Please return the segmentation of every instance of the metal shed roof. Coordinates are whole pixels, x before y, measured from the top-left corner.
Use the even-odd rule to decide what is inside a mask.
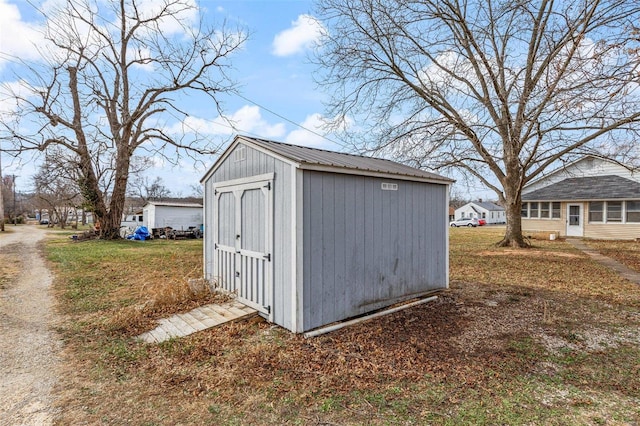
[[[620,199],[640,199],[640,183],[629,179],[614,175],[606,175],[604,176],[591,177],[569,178],[564,180],[540,189],[522,195],[523,201],[553,201],[576,200],[597,200]]]
[[[389,160],[362,156],[288,144],[264,139],[242,136],[237,136],[231,146],[220,158],[224,158],[232,147],[241,142],[269,152],[296,164],[300,168],[304,169],[347,173],[354,174],[370,174],[385,175],[390,178],[407,179],[439,182],[447,184],[455,181],[440,175],[415,168]],[[204,176],[203,181],[216,169],[215,164],[210,171]]]
[[[309,165],[324,166],[396,175],[416,177],[447,182],[454,182],[451,179],[389,160],[378,158],[362,156],[294,145],[287,144],[263,139],[251,138],[254,143],[269,150],[277,153],[298,163],[302,166]]]

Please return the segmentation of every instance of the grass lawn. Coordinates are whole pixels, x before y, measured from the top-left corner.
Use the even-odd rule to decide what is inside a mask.
[[[59,387],[60,424],[153,425],[337,424],[341,425],[434,424],[620,425],[640,423],[640,286],[627,282],[562,241],[534,241],[535,248],[521,251],[493,247],[502,235],[499,227],[451,229],[451,285],[436,301],[308,340],[258,319],[225,326],[157,345],[138,344],[132,337],[153,327],[155,319],[214,300],[214,296],[192,292],[186,280],[201,276],[202,241],[100,242],[71,243],[67,238],[49,239],[45,249],[57,275],[55,286],[63,322],[59,330],[65,341],[65,367]]]

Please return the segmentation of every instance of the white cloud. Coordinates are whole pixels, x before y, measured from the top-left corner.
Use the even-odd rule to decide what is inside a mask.
[[[292,144],[313,147],[317,147],[327,145],[328,141],[320,135],[324,134],[323,126],[326,124],[326,120],[320,113],[314,113],[314,114],[307,116],[301,125],[303,127],[293,131],[286,137],[285,142]]]
[[[225,119],[219,116],[213,119],[207,119],[190,116],[184,119],[182,123],[177,123],[166,130],[171,134],[188,133],[195,133],[211,135],[231,135],[235,133],[240,133],[255,134],[267,138],[277,138],[282,137],[285,133],[285,127],[283,123],[269,124],[262,116],[259,107],[245,105]]]
[[[44,42],[41,30],[38,25],[31,24],[23,21],[18,7],[12,4],[8,4],[5,0],[0,0],[0,67],[9,60],[11,56],[26,60],[36,59],[41,57],[36,47]]]
[[[273,46],[273,53],[277,56],[288,56],[300,53],[309,48],[319,41],[322,34],[326,31],[323,25],[315,18],[309,15],[300,15],[297,20],[292,22],[292,27],[279,33],[274,37]]]
[[[3,82],[0,86],[0,119],[11,120],[11,115],[19,110],[20,106],[23,101],[20,99],[27,99],[33,95],[33,91],[28,84],[23,81],[14,81],[12,82]]]
[[[151,60],[152,56],[150,49],[144,48],[132,49],[127,50],[127,61],[135,61],[134,66],[139,69],[144,70],[148,72],[153,72],[155,68],[154,66],[154,62]]]

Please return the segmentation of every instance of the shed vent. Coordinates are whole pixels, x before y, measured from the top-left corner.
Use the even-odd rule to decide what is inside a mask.
[[[245,150],[246,152],[245,146],[238,146],[234,152],[235,156],[234,160],[237,162],[239,162],[245,160]]]
[[[381,185],[381,189],[384,190],[390,190],[394,191],[398,190],[398,184],[394,183],[390,183],[384,182]]]

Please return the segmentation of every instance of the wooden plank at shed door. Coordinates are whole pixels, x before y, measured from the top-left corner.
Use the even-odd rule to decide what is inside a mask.
[[[238,319],[246,317],[253,316],[258,314],[258,310],[254,310],[251,312],[247,312],[241,309],[239,309],[235,307],[230,307],[229,310],[233,313],[235,317],[234,319]]]
[[[181,318],[177,316],[174,316],[167,319],[167,321],[180,331],[182,337],[191,334],[196,331],[195,329]]]
[[[220,305],[214,305],[210,307],[213,310],[226,321],[231,319],[235,316],[225,307]]]
[[[178,314],[177,316],[190,326],[197,331],[203,330],[207,328],[207,326],[200,321],[194,316],[191,313],[187,312],[186,313]]]
[[[179,329],[172,323],[167,319],[163,319],[159,321],[160,327],[166,332],[169,337],[180,337],[182,334],[181,330]]]
[[[217,325],[221,324],[227,321],[227,318],[219,314],[214,308],[215,305],[208,305],[200,308],[201,312],[206,315],[211,319],[216,322],[216,326]]]
[[[213,327],[219,324],[219,322],[207,315],[203,310],[204,307],[200,307],[190,311],[190,314],[200,321],[202,323],[208,328]]]

